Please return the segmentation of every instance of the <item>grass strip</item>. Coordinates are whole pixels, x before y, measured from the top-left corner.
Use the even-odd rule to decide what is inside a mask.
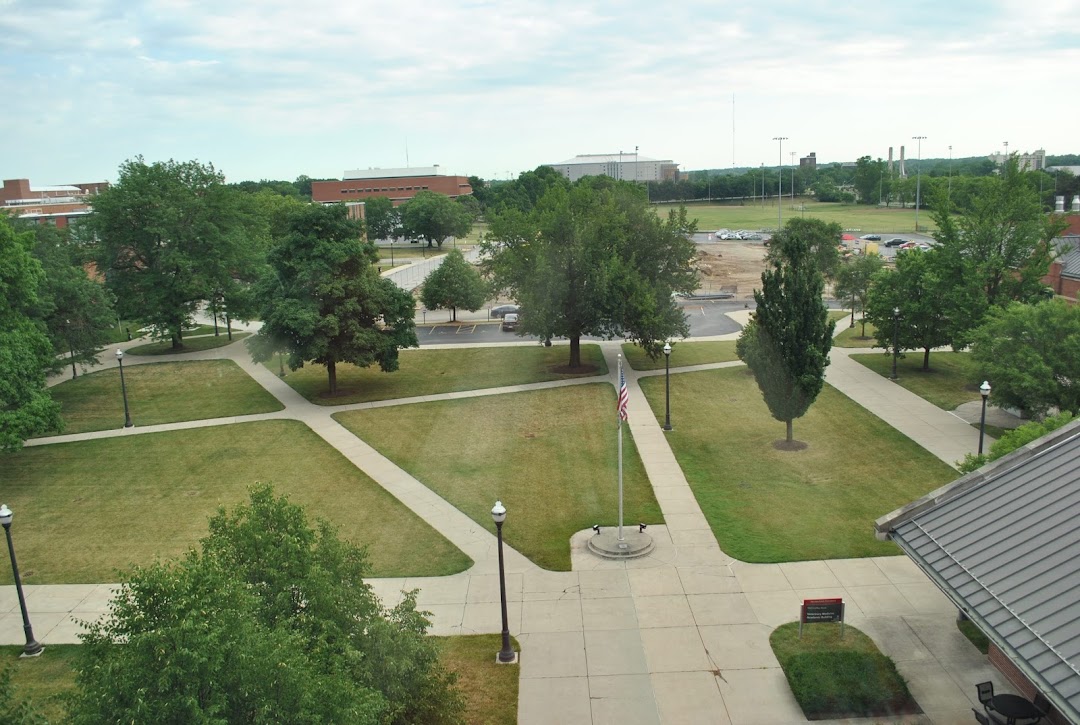
[[[469,558],[306,426],[297,421],[267,421],[31,447],[0,457],[0,486],[6,503],[19,514],[15,525],[21,574],[26,584],[117,582],[117,570],[136,564],[146,565],[159,558],[176,558],[206,534],[207,519],[221,506],[231,507],[247,499],[249,487],[258,481],[271,483],[278,494],[288,493],[293,502],[305,506],[311,518],[322,517],[339,527],[341,537],[368,547],[373,576],[435,576],[460,572],[472,565]],[[10,568],[0,568],[0,584],[11,583]]]
[[[617,438],[615,390],[610,384],[586,385],[342,413],[334,415],[336,420],[494,534],[490,511],[497,498],[509,509],[503,532],[508,543],[541,567],[552,570],[570,570],[570,536],[597,523],[606,526],[617,524]],[[625,521],[659,523],[663,519],[628,429],[624,427],[624,477]]]
[[[560,373],[556,370],[568,362],[570,350],[566,347],[518,346],[427,350],[403,350],[399,355],[400,370],[389,374],[381,372],[377,366],[361,368],[348,364],[337,365],[338,396],[327,397],[328,379],[325,366],[312,364],[286,374],[285,381],[302,396],[315,404],[331,406],[373,401],[404,398],[567,379],[595,375],[607,375],[607,369],[599,346],[594,344],[581,345],[582,364],[593,368],[590,372],[579,374]],[[278,360],[267,362],[267,369],[279,373]]]
[[[803,626],[802,637],[798,637],[799,627],[797,622],[783,625],[775,630],[770,637],[771,646],[784,671],[793,694],[808,719],[813,720],[859,717],[894,717],[922,712],[892,660],[881,653],[869,637],[851,625],[846,625],[841,638],[839,624],[808,624]]]
[[[950,412],[963,403],[980,400],[979,384],[981,380],[976,364],[968,352],[932,352],[930,356],[930,371],[922,370],[923,356],[921,351],[908,351],[905,356],[897,360],[897,384],[942,409]],[[852,354],[851,359],[869,368],[880,375],[890,378],[892,370],[892,356],[888,354]]]
[[[124,376],[130,411],[134,423],[139,426],[280,411],[284,406],[230,360],[207,360],[133,365],[125,367]],[[53,398],[61,404],[66,434],[121,428],[125,422],[119,369],[113,368],[83,375],[49,388]]]
[[[774,562],[887,555],[899,553],[895,544],[875,540],[872,522],[885,512],[906,504],[958,476],[955,470],[827,384],[805,416],[794,421],[794,438],[809,445],[804,451],[778,451],[772,443],[784,439],[785,425],[771,416],[753,379],[744,367],[671,375],[671,411],[673,428],[666,436],[705,516],[725,553],[749,562]],[[640,383],[659,422],[663,421],[665,398],[663,376],[641,379]]]
[[[466,697],[465,722],[469,725],[514,725],[517,721],[520,667],[516,665],[501,665],[496,663],[496,654],[501,648],[501,634],[438,637],[442,664],[458,674],[458,687]],[[520,651],[520,644],[511,636],[511,647],[516,651]]]
[[[249,332],[234,332],[231,340],[224,334],[218,336],[210,335],[184,339],[182,348],[178,350],[173,348],[171,341],[164,341],[145,344],[125,350],[125,354],[144,356],[149,356],[191,353],[224,347],[249,336]]]
[[[732,361],[738,360],[735,350],[735,340],[728,341],[680,342],[673,343],[670,358],[671,368]],[[664,354],[654,360],[650,359],[643,349],[632,343],[626,343],[621,346],[624,357],[632,369],[645,371],[665,368]]]
[[[844,330],[834,337],[834,346],[845,348],[872,348],[877,346],[877,341],[875,336],[876,328],[868,322],[865,327],[867,335],[863,335],[863,326],[861,320],[856,320],[854,327],[847,327],[842,323],[838,322],[838,327],[845,327]]]
[[[989,645],[989,640],[986,636],[972,621],[964,619],[956,622],[959,631],[984,655],[988,653]]]

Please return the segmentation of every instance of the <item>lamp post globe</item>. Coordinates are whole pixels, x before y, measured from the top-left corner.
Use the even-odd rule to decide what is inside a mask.
[[[670,342],[666,342],[663,348],[665,359],[665,422],[663,428],[666,431],[671,431],[672,427],[670,417],[670,356],[672,349]]]
[[[516,661],[516,654],[511,647],[508,626],[507,600],[506,595],[504,559],[503,551],[502,528],[507,512],[501,501],[497,500],[490,512],[497,529],[500,594],[502,625],[502,647],[497,656],[497,663],[508,664]]]
[[[124,354],[122,350],[117,349],[115,354],[117,359],[120,372],[125,419],[124,427],[127,428],[133,427],[133,423],[131,419],[126,393],[126,387],[123,369],[123,360]]]
[[[26,642],[21,657],[31,657],[39,655],[44,649],[43,645],[35,639],[30,622],[12,541],[11,528],[14,513],[5,504],[0,506],[0,524],[4,528],[18,600],[20,608]]]
[[[991,391],[991,387],[988,381],[984,381],[979,387],[982,399],[978,455],[982,456],[983,452],[985,433],[986,410],[988,397]]]

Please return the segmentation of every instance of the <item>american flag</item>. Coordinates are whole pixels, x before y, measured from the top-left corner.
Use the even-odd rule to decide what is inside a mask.
[[[628,421],[628,414],[627,410],[628,400],[628,392],[622,366],[620,360],[619,373],[619,385],[617,409],[619,419],[622,421]]]

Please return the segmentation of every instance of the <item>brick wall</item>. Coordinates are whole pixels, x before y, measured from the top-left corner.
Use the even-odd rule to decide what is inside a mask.
[[[1008,680],[1016,688],[1017,692],[1032,701],[1039,690],[1029,681],[1006,655],[991,642],[989,646],[988,655],[990,661]],[[1052,708],[1047,721],[1055,725],[1071,725],[1060,713]]]
[[[395,206],[399,205],[410,199],[422,190],[428,190],[454,197],[471,194],[472,190],[465,176],[424,176],[420,177],[409,177],[366,179],[352,179],[341,181],[312,181],[312,201],[322,203],[360,200],[371,197],[382,196],[391,198]]]

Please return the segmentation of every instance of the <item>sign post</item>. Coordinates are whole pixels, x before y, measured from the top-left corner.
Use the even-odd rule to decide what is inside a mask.
[[[844,614],[845,606],[841,598],[828,598],[826,599],[805,599],[800,607],[799,636],[801,640],[803,623],[841,622],[840,637],[844,636]]]

